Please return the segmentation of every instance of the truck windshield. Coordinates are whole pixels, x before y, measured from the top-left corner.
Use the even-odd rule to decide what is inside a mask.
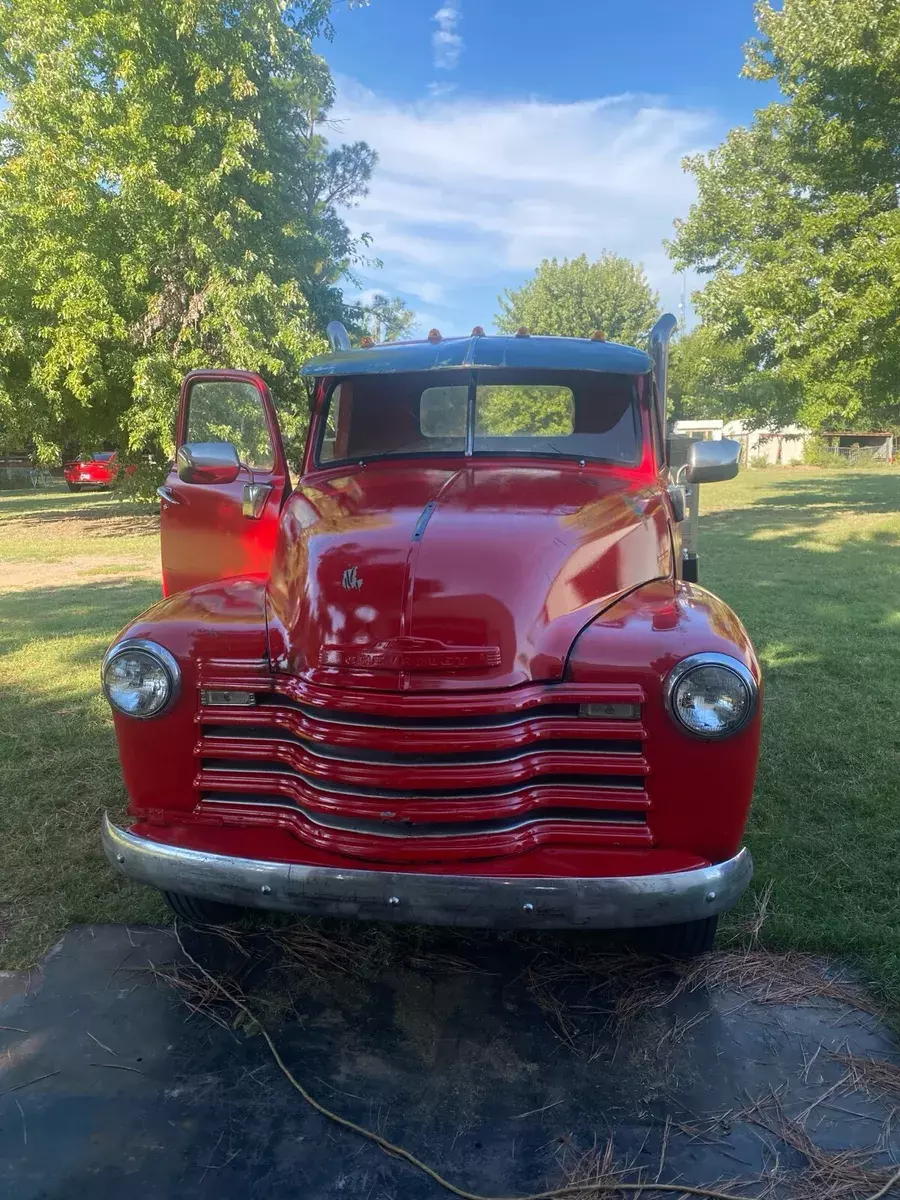
[[[640,431],[634,378],[630,376],[592,372],[518,372],[495,369],[490,371],[358,376],[336,382],[329,395],[317,453],[318,466],[391,457],[506,455],[520,457],[562,457],[636,466],[640,455]]]

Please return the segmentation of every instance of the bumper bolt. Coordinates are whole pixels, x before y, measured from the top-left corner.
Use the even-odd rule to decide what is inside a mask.
[[[396,906],[400,904],[400,898],[395,895],[388,897],[388,904],[391,906]]]
[[[268,885],[262,885],[260,890],[263,895],[267,895],[271,893],[271,887]]]
[[[707,902],[713,902],[716,898],[716,891],[711,891],[706,894],[705,898]]]
[[[125,855],[119,852],[116,856],[117,863],[124,864],[125,860]]]
[[[527,902],[522,905],[522,911],[528,914],[532,913],[534,910],[534,906],[532,902]]]

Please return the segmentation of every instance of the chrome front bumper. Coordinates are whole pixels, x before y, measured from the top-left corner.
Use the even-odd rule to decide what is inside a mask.
[[[732,907],[752,879],[753,865],[749,850],[743,849],[732,859],[704,868],[656,875],[594,878],[504,877],[332,869],[233,857],[160,844],[117,827],[104,815],[102,834],[104,850],[111,864],[126,876],[159,889],[231,904],[321,916],[469,927],[590,928],[635,928],[701,919]]]

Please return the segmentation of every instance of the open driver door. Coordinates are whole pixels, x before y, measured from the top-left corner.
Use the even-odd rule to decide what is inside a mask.
[[[176,432],[176,459],[164,485],[157,490],[161,501],[161,542],[163,595],[238,575],[269,575],[281,508],[289,489],[289,476],[276,412],[267,386],[260,376],[246,371],[209,369],[189,373],[182,386]]]

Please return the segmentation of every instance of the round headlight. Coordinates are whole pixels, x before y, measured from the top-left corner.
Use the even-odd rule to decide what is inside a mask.
[[[180,686],[180,670],[176,661],[169,651],[149,640],[134,638],[114,645],[104,659],[102,670],[103,689],[112,707],[118,712],[131,717],[146,718],[159,715],[169,707],[177,697]]]
[[[685,658],[673,668],[666,680],[665,695],[670,712],[680,726],[693,735],[708,739],[724,738],[739,731],[752,716],[757,704],[758,690],[754,677],[744,664],[729,656],[716,653],[704,653]]]

